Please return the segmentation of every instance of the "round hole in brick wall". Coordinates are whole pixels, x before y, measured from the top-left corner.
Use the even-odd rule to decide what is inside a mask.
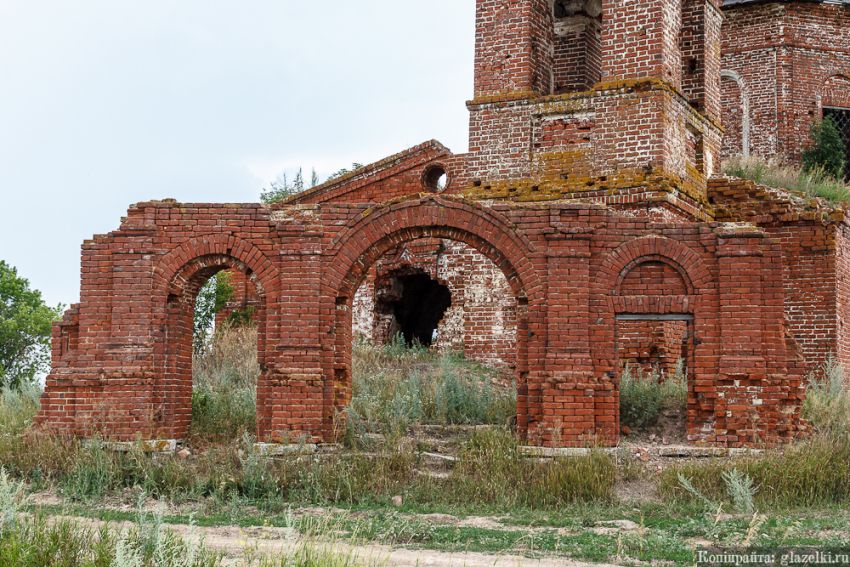
[[[441,192],[445,190],[449,182],[449,177],[445,168],[440,165],[436,164],[430,166],[424,171],[422,179],[426,189],[431,192]]]

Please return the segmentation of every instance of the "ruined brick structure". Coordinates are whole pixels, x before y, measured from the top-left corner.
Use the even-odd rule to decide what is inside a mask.
[[[477,0],[475,91],[470,102],[470,145],[468,154],[454,154],[437,142],[427,142],[272,206],[190,204],[162,201],[135,204],[117,231],[84,243],[81,300],[54,329],[53,371],[48,379],[38,423],[79,435],[100,432],[115,438],[185,439],[191,418],[192,311],[197,291],[210,276],[224,269],[238,274],[259,330],[258,439],[269,442],[332,442],[340,434],[351,393],[351,350],[355,332],[380,342],[396,332],[512,369],[517,382],[517,433],[529,444],[554,447],[619,442],[619,377],[625,363],[670,365],[681,360],[688,379],[687,435],[691,442],[727,446],[781,443],[799,436],[805,367],[833,352],[850,357],[842,318],[848,300],[845,217],[843,211],[744,181],[716,178],[724,142],[724,110],[733,98],[724,89],[721,54],[723,7],[716,0]],[[753,142],[759,137],[753,114],[749,134]],[[727,14],[756,7],[726,6]]]
[[[723,117],[726,133],[724,155],[753,154],[769,157],[777,156],[798,159],[808,143],[812,122],[835,110],[850,112],[850,2],[845,0],[774,2],[743,0],[726,0],[723,39],[722,77]],[[850,143],[850,120],[843,135]]]

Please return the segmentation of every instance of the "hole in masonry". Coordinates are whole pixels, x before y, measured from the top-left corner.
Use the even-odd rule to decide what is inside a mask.
[[[379,309],[392,314],[399,333],[404,337],[406,343],[411,346],[415,345],[430,346],[435,342],[439,325],[451,305],[451,293],[447,287],[424,273],[415,273],[394,276],[387,287]]]
[[[442,192],[448,186],[448,174],[444,167],[437,165],[433,165],[426,169],[423,178],[423,183],[426,189],[431,192]]]

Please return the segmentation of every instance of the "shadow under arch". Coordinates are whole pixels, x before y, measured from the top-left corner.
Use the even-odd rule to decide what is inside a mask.
[[[325,300],[322,319],[332,323],[328,332],[333,341],[323,349],[323,365],[326,382],[323,419],[326,439],[333,439],[340,431],[335,417],[347,407],[351,399],[352,302],[357,289],[366,277],[371,266],[389,251],[403,244],[422,238],[445,239],[464,243],[475,249],[495,264],[504,275],[517,301],[516,381],[518,390],[517,425],[520,435],[525,436],[529,419],[527,385],[530,357],[543,360],[543,326],[531,322],[543,320],[545,303],[543,283],[533,264],[536,252],[528,240],[518,236],[510,221],[496,212],[481,206],[437,197],[430,197],[390,205],[361,217],[344,230],[334,241],[328,260],[329,277],[325,279],[322,295]],[[333,384],[332,388],[327,387],[327,380]]]

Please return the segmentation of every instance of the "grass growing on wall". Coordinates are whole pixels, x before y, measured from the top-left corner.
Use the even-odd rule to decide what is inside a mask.
[[[836,204],[850,203],[850,187],[845,183],[826,174],[820,169],[805,170],[798,166],[776,163],[757,157],[733,158],[724,163],[723,170],[725,175],[746,179],[771,187],[799,192],[811,197],[819,197]]]

